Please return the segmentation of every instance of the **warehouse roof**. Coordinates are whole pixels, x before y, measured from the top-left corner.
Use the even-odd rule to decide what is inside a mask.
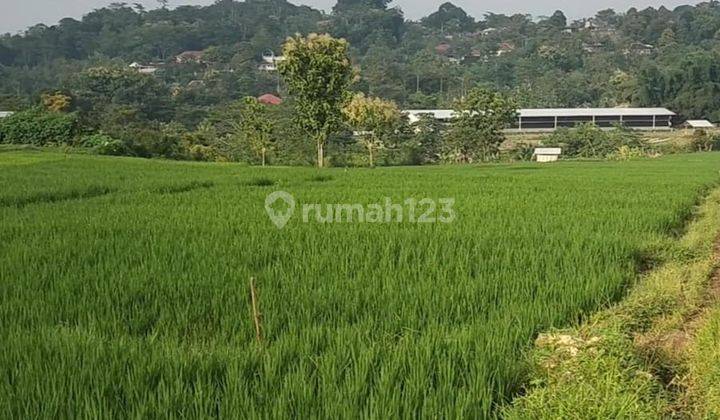
[[[604,116],[646,116],[650,115],[663,116],[675,116],[675,113],[665,108],[553,108],[549,109],[521,109],[519,112],[521,117],[581,117]]]
[[[518,110],[520,117],[590,117],[594,116],[598,117],[607,116],[648,116],[652,115],[659,116],[675,116],[675,113],[665,108],[549,108],[545,109],[522,109]],[[416,117],[423,114],[432,114],[436,119],[445,120],[453,118],[456,112],[452,110],[405,110],[404,113]]]
[[[402,111],[403,113],[417,118],[418,116],[423,115],[429,115],[427,114],[433,115],[433,117],[439,120],[445,120],[453,118],[455,114],[455,110],[435,110],[429,109],[427,110],[406,110]]]

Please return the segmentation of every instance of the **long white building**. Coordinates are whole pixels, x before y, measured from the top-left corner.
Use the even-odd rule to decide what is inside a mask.
[[[547,109],[518,109],[518,119],[508,131],[527,132],[553,131],[563,127],[572,127],[585,123],[592,123],[602,128],[610,128],[619,124],[629,128],[641,130],[671,130],[675,113],[665,108],[551,108]],[[418,121],[421,115],[431,115],[437,120],[448,122],[456,116],[455,110],[407,110],[403,111],[412,123]]]

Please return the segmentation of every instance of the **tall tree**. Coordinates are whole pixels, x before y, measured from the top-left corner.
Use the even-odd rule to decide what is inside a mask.
[[[393,0],[338,0],[336,4],[333,8],[333,12],[337,13],[345,11],[351,9],[363,8],[378,9],[386,9],[388,4]]]
[[[475,20],[462,9],[449,2],[440,5],[439,10],[422,19],[423,25],[444,31],[453,33],[461,31],[469,31],[474,29],[476,25]]]
[[[441,155],[442,137],[442,130],[441,123],[431,115],[425,114],[420,116],[419,120],[412,125],[412,129],[414,130],[417,150],[417,154],[416,159],[418,164],[424,164],[435,163],[439,161]]]
[[[354,71],[348,55],[349,44],[344,39],[336,39],[328,35],[311,34],[307,38],[300,36],[289,38],[283,48],[284,61],[279,64],[279,71],[285,81],[288,91],[295,99],[296,120],[301,128],[314,140],[317,150],[317,167],[324,167],[324,149],[330,135],[339,129],[343,121],[343,109],[351,97],[348,88],[354,78]]]
[[[505,139],[503,130],[509,126],[515,119],[517,115],[517,106],[514,100],[500,93],[485,88],[477,87],[469,91],[466,97],[455,103],[455,116],[449,137],[452,150],[451,151],[455,156],[456,161],[488,161],[497,157],[499,147]]]
[[[358,93],[353,98],[343,111],[349,123],[356,133],[367,150],[369,155],[369,165],[374,167],[374,153],[383,147],[384,143],[384,139],[392,128],[400,119],[400,112],[397,106],[394,102],[376,98],[366,97],[363,93]]]
[[[239,139],[241,143],[246,144],[260,160],[262,166],[266,166],[266,158],[268,150],[272,147],[272,124],[266,106],[253,97],[246,97],[243,101],[240,121],[235,124],[235,137]]]

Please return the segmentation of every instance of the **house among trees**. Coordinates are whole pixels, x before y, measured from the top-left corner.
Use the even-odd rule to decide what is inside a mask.
[[[186,51],[176,56],[176,61],[178,64],[203,63],[204,51]]]
[[[436,46],[435,49],[436,53],[440,55],[448,55],[452,49],[452,47],[449,43],[445,42],[442,42]]]
[[[488,36],[498,31],[498,29],[494,28],[488,28],[483,30],[479,33],[483,36]]]
[[[515,45],[512,44],[507,42],[502,42],[504,43],[501,43],[496,53],[497,56],[501,56],[512,52],[515,50]]]
[[[583,46],[583,51],[584,51],[590,54],[595,54],[603,50],[604,46],[602,43],[598,43],[597,42],[593,43],[583,43],[582,48]]]
[[[263,54],[262,59],[263,61],[258,68],[258,70],[268,72],[274,72],[278,70],[278,64],[286,59],[282,56],[276,56],[273,51],[267,51]]]
[[[652,54],[655,50],[655,46],[639,42],[633,42],[624,52],[625,55],[639,55],[643,56]]]
[[[257,98],[260,103],[267,105],[275,106],[283,104],[283,100],[277,96],[276,96],[272,94],[265,94]]]
[[[477,62],[481,60],[486,57],[483,53],[479,48],[472,48],[469,54],[464,57],[463,58],[463,64],[469,64]]]
[[[134,62],[129,65],[130,68],[134,69],[139,72],[138,73],[151,75],[156,73],[159,69],[160,68],[155,66],[149,65],[143,65],[137,62]]]

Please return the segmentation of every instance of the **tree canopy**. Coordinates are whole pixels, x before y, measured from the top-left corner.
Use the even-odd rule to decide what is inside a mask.
[[[324,148],[329,136],[340,128],[342,123],[342,109],[350,98],[349,87],[354,74],[348,53],[349,45],[345,40],[334,38],[328,35],[311,34],[307,37],[298,36],[288,39],[283,48],[284,61],[280,63],[279,70],[287,86],[289,94],[295,99],[296,118],[298,123],[316,143],[318,156],[317,165],[322,168],[324,164]]]

